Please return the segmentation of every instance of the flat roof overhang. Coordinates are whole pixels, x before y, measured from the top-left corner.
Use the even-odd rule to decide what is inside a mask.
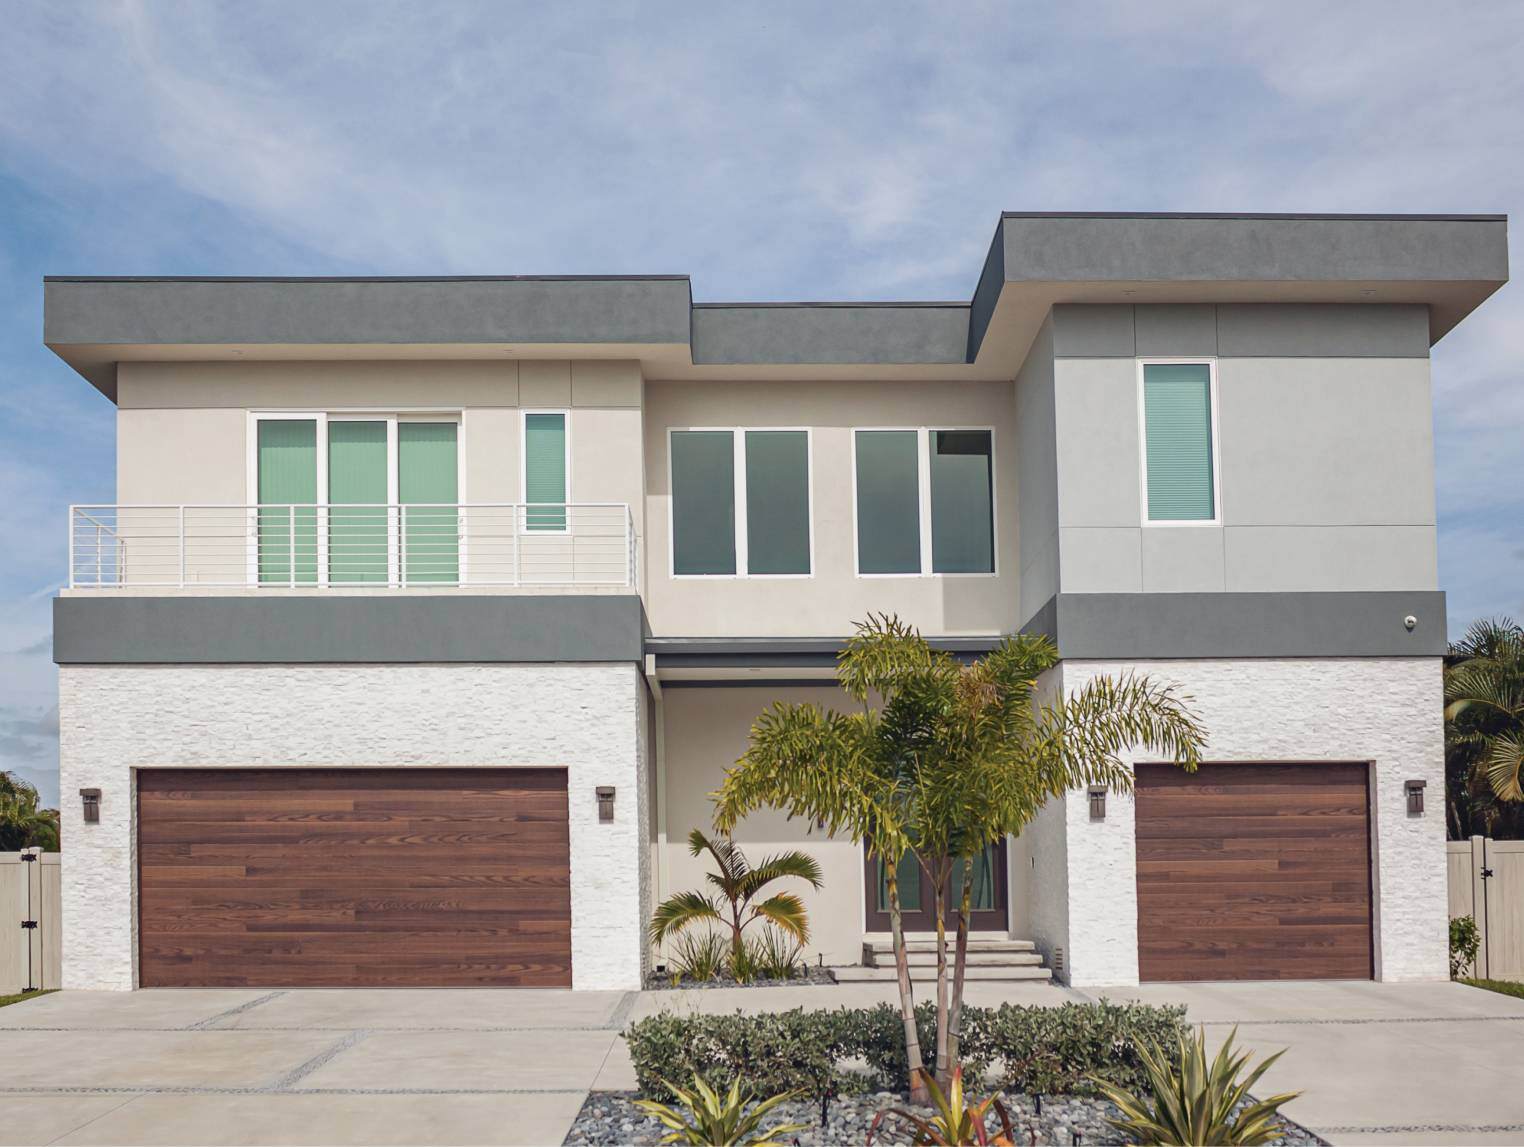
[[[115,398],[115,365],[122,361],[414,358],[617,358],[638,360],[650,380],[730,380],[874,378],[997,380],[1014,377],[1047,313],[1062,304],[1236,303],[1416,304],[1429,307],[1431,345],[1507,281],[1507,218],[1502,215],[1325,215],[1006,213],[999,221],[977,285],[969,302],[693,303],[687,276],[606,276],[383,278],[94,277],[50,276],[45,281],[44,342],[107,396]]]

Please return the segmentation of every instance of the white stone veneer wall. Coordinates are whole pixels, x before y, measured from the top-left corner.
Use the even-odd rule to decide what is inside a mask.
[[[83,825],[78,799],[63,801],[64,988],[130,989],[136,985],[135,767],[416,766],[566,767],[568,774],[574,988],[633,989],[640,986],[644,960],[646,780],[642,737],[643,688],[634,664],[495,664],[491,665],[300,665],[93,666],[60,668],[61,781],[64,794],[92,786],[102,790],[100,824]],[[605,825],[597,820],[595,785],[617,787],[615,822]]]
[[[1376,977],[1385,981],[1443,979],[1448,975],[1441,662],[1436,658],[1365,658],[1168,661],[1127,663],[1064,661],[1060,667],[1064,690],[1072,693],[1095,675],[1139,671],[1159,680],[1176,682],[1190,695],[1209,736],[1208,761],[1274,762],[1359,761],[1374,763],[1376,783],[1372,810]],[[1131,798],[1109,797],[1106,819],[1091,822],[1085,792],[1073,792],[1063,802],[1068,878],[1067,916],[1069,980],[1076,986],[1138,983],[1134,808]],[[1426,779],[1429,811],[1422,817],[1407,816],[1404,781]]]

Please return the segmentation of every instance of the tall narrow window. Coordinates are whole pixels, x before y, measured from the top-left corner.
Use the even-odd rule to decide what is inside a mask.
[[[257,424],[258,573],[261,584],[314,584],[317,580],[317,424],[315,419],[261,419]]]
[[[1211,369],[1207,363],[1173,364],[1144,363],[1143,367],[1143,396],[1145,431],[1147,519],[1153,522],[1213,521],[1216,517],[1212,431],[1212,402]]]
[[[531,530],[564,531],[567,525],[567,448],[566,415],[562,413],[526,413],[524,417],[524,486],[527,528]]]
[[[329,580],[333,583],[385,583],[389,578],[388,467],[387,423],[383,421],[342,421],[328,420],[328,466],[329,506],[328,560]]]
[[[917,574],[921,572],[921,536],[918,433],[913,430],[858,430],[855,437],[856,471],[858,571],[863,574]]]
[[[811,571],[809,475],[808,470],[808,434],[802,430],[748,430],[744,434],[746,491],[747,573],[754,575],[808,575]]]
[[[430,583],[453,583],[459,580],[459,532],[457,426],[454,422],[399,422],[397,427],[398,493],[402,523],[402,561],[404,578],[409,584]]]
[[[733,433],[727,430],[672,431],[670,441],[673,552],[673,572],[677,575],[736,574],[735,455]]]
[[[932,568],[935,573],[992,573],[994,568],[992,436],[989,430],[934,430],[929,435],[932,545]]]

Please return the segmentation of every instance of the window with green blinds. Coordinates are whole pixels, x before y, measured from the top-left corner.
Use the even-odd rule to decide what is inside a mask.
[[[1216,516],[1213,475],[1213,454],[1210,365],[1206,364],[1147,364],[1143,368],[1144,405],[1148,520],[1153,521],[1212,521]]]
[[[383,421],[328,421],[328,464],[329,508],[328,565],[331,583],[385,583],[389,576],[387,423]]]
[[[670,438],[673,568],[675,575],[734,575],[736,571],[735,457],[733,432],[726,430],[672,431]]]
[[[747,573],[755,575],[808,575],[811,569],[809,504],[808,435],[804,430],[745,431],[744,436],[747,517]]]
[[[921,572],[921,540],[918,453],[918,434],[916,430],[857,431],[855,436],[858,568],[861,574],[917,574]]]
[[[318,567],[317,530],[317,436],[315,419],[262,419],[257,424],[258,573],[261,584],[312,584],[317,581]]]
[[[561,413],[527,413],[524,417],[525,493],[527,529],[544,531],[565,531],[567,524],[567,447],[566,416]]]
[[[457,424],[446,422],[399,422],[397,428],[398,490],[403,531],[402,569],[407,583],[453,583],[459,580],[459,534]]]

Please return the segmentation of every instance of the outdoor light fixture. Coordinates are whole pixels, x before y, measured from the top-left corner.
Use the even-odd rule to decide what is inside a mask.
[[[99,788],[85,788],[80,790],[80,795],[82,799],[83,813],[83,822],[88,823],[99,823],[100,792]]]
[[[1105,819],[1106,813],[1106,789],[1102,786],[1092,786],[1088,789],[1089,809],[1089,814],[1092,821]]]
[[[1420,779],[1406,781],[1405,787],[1407,800],[1407,810],[1409,815],[1424,815],[1424,793],[1427,781]]]
[[[595,791],[598,805],[599,818],[600,822],[612,822],[614,818],[614,808],[615,786],[597,786]]]

